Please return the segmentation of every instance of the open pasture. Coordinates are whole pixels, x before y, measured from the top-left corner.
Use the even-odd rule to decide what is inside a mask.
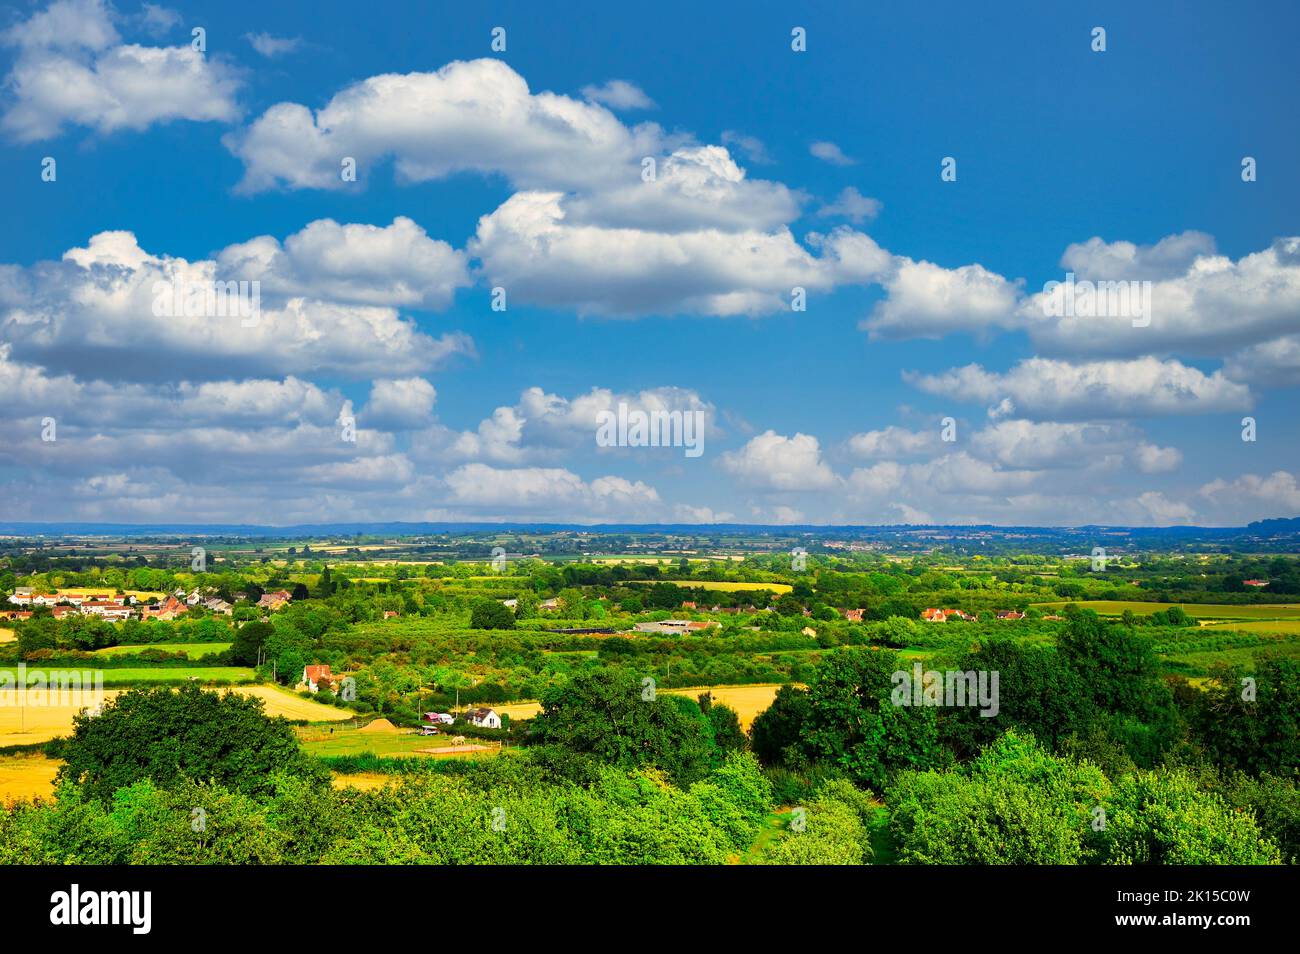
[[[156,643],[123,645],[108,647],[95,651],[97,655],[112,656],[137,654],[148,649],[157,649],[172,653],[183,652],[191,659],[198,659],[207,655],[224,652],[232,644],[228,642],[210,642],[208,643]]]
[[[86,665],[57,665],[49,667],[50,671],[81,671],[103,672],[103,686],[130,686],[160,682],[173,682],[192,680],[204,685],[229,685],[255,681],[256,675],[251,667],[216,666],[163,668],[137,667],[96,669]],[[11,679],[16,679],[16,666],[0,666],[0,679],[6,672]],[[32,673],[43,670],[42,666],[28,665],[27,670],[29,680]]]
[[[1058,610],[1072,602],[1081,608],[1092,610],[1102,616],[1120,616],[1127,610],[1143,616],[1179,606],[1189,615],[1198,619],[1234,620],[1300,620],[1300,604],[1265,604],[1243,605],[1198,603],[1167,603],[1143,601],[1125,601],[1095,600],[1091,601],[1058,601],[1034,604],[1037,608]]]

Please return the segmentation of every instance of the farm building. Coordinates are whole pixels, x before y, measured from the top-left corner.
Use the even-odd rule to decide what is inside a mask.
[[[497,729],[501,728],[501,717],[491,708],[477,708],[469,711],[466,715],[467,721],[473,725],[484,728]]]
[[[320,665],[309,665],[304,668],[302,679],[300,684],[305,686],[312,693],[318,692],[321,686],[327,687],[334,681],[328,663]]]

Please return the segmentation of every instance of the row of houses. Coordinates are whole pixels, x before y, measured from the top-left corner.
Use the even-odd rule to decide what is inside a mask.
[[[977,615],[966,613],[960,609],[937,608],[926,608],[921,615],[921,619],[928,622],[946,622],[950,619],[957,619],[965,621],[977,621]],[[1027,617],[1024,612],[1013,610],[1000,610],[996,612],[996,620],[1022,620]]]
[[[232,615],[234,606],[211,591],[192,590],[188,593],[182,588],[169,595],[160,603],[142,603],[133,595],[112,593],[71,593],[37,594],[28,587],[20,587],[7,598],[18,610],[0,614],[8,618],[28,619],[37,607],[49,607],[54,617],[59,618],[72,614],[97,616],[112,621],[120,621],[138,615],[140,619],[174,620],[195,607],[201,607],[215,614]],[[291,602],[292,596],[288,591],[281,590],[261,595],[256,606],[273,611]],[[244,598],[244,594],[233,594],[236,600]]]

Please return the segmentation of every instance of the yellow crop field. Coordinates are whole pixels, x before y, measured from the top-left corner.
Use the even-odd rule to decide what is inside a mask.
[[[149,591],[129,590],[119,591],[114,587],[93,587],[89,588],[56,588],[55,595],[63,597],[83,597],[108,593],[113,594],[120,592],[126,596],[132,596],[141,601],[146,601],[151,598],[162,600],[166,598],[166,593],[159,591]]]
[[[331,781],[334,788],[340,789],[347,788],[352,788],[364,791],[370,791],[380,789],[390,782],[398,781],[399,777],[391,774],[383,773],[370,772],[366,773],[335,774]]]
[[[5,643],[15,641],[17,638],[15,631],[13,629],[5,628],[0,628],[0,643]]]
[[[89,698],[74,704],[54,705],[18,705],[21,700],[15,691],[11,704],[0,705],[0,746],[40,743],[71,733],[73,716],[92,702]],[[29,701],[41,701],[41,694],[36,690],[28,690]],[[105,701],[115,697],[120,690],[104,690],[102,694]]]
[[[656,564],[667,565],[680,563],[681,557],[614,556],[606,557],[591,557],[589,563],[607,565],[616,564]],[[724,556],[692,557],[687,558],[689,563],[736,562],[744,561],[744,556]]]
[[[707,691],[711,693],[714,701],[735,710],[743,728],[748,729],[756,716],[770,706],[780,686],[776,683],[738,686],[709,686],[658,690],[664,693],[682,695],[694,698]],[[535,717],[541,710],[540,702],[527,701],[492,706],[499,715],[508,715],[512,719],[527,719]]]
[[[55,776],[61,763],[38,754],[0,757],[0,803],[35,797],[48,798],[53,797]]]
[[[232,690],[242,694],[255,696],[264,700],[266,715],[313,721],[346,721],[354,716],[347,710],[305,699],[284,690],[271,686],[243,686]]]
[[[0,705],[0,746],[40,743],[61,736],[70,734],[74,716],[88,703],[79,702],[75,704],[55,705]],[[284,690],[269,686],[240,686],[229,690],[262,698],[267,715],[312,721],[345,721],[351,717],[351,712],[305,699]],[[115,698],[122,690],[105,689],[102,694],[105,701]],[[32,702],[41,699],[36,690],[27,692]]]
[[[736,712],[742,727],[747,730],[756,716],[770,706],[780,686],[776,684],[758,684],[760,685],[698,687],[686,689],[672,689],[663,691],[674,694],[687,695],[693,698],[707,691],[711,693],[714,702],[728,706]]]

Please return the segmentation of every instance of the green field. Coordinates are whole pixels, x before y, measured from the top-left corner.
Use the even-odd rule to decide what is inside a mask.
[[[90,670],[103,673],[103,683],[104,687],[123,686],[160,682],[175,682],[191,680],[204,684],[229,685],[254,682],[256,677],[253,669],[248,667],[192,667],[158,668],[129,667]],[[81,671],[79,667],[63,665],[44,667],[31,665],[27,667],[27,677],[29,686],[34,673],[41,671],[56,672]],[[0,673],[6,673],[16,681],[16,668],[11,666],[0,667]]]
[[[97,654],[109,656],[135,654],[148,649],[157,649],[172,653],[183,652],[191,659],[197,659],[206,655],[223,652],[232,644],[228,642],[211,642],[209,643],[158,643],[134,645],[123,645],[104,648],[96,651]]]
[[[1242,605],[1195,603],[1165,603],[1155,602],[1095,600],[1091,601],[1060,601],[1032,604],[1041,609],[1060,609],[1072,602],[1081,608],[1091,610],[1102,616],[1120,616],[1127,610],[1139,615],[1147,615],[1179,606],[1188,614],[1196,619],[1243,620],[1300,620],[1300,604],[1268,604]]]
[[[1300,635],[1300,619],[1282,619],[1274,620],[1230,621],[1212,623],[1201,629],[1209,631],[1231,631],[1261,634],[1294,635]]]
[[[1300,658],[1300,640],[1278,640],[1271,644],[1195,652],[1166,654],[1162,656],[1170,671],[1185,674],[1206,675],[1215,664],[1225,664],[1242,667],[1245,671],[1254,671],[1256,655],[1264,652],[1275,653],[1290,658]]]
[[[370,753],[380,756],[402,757],[418,757],[427,753],[419,751],[450,746],[453,739],[459,735],[453,726],[444,727],[440,735],[424,736],[414,732],[365,732],[356,728],[350,723],[329,728],[314,726],[298,729],[298,736],[303,751],[314,756],[344,756]],[[468,738],[467,743],[493,746],[497,743],[485,743],[480,739]],[[465,753],[471,755],[497,754],[493,751],[489,753]]]

